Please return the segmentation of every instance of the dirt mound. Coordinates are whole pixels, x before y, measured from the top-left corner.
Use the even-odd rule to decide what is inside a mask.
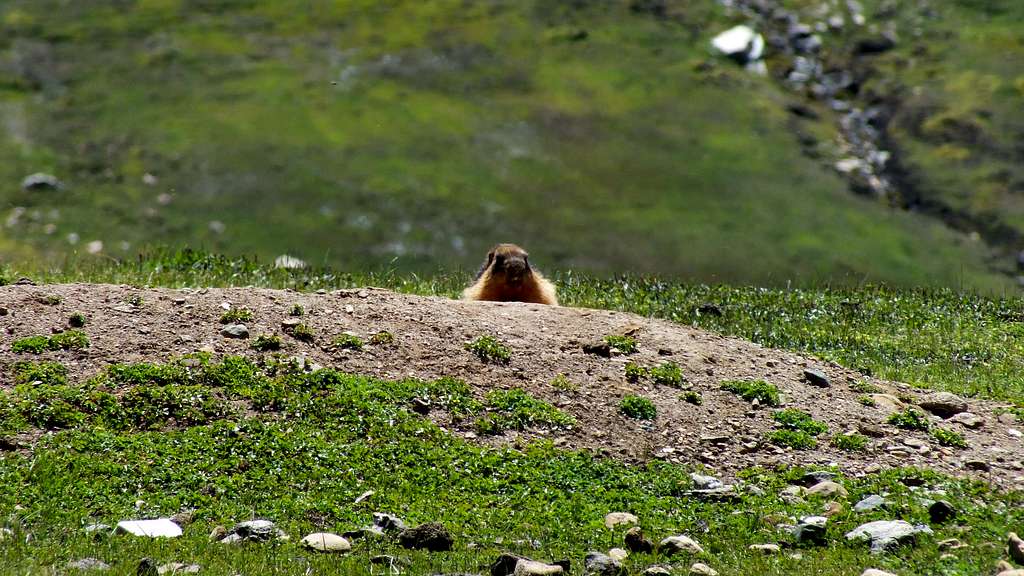
[[[67,330],[69,316],[80,311],[90,318],[84,329],[92,343],[86,350],[46,352],[41,357],[66,364],[73,381],[81,381],[115,362],[160,362],[203,349],[218,355],[257,355],[247,339],[223,336],[220,318],[227,307],[251,310],[254,318],[246,323],[251,338],[261,334],[282,334],[283,353],[340,370],[391,379],[453,376],[467,381],[481,396],[489,390],[520,388],[572,414],[579,423],[570,430],[533,430],[477,439],[470,424],[454,427],[443,414],[431,413],[441,425],[481,442],[504,443],[544,435],[563,448],[585,449],[632,461],[661,458],[676,462],[701,462],[720,475],[755,465],[799,464],[809,466],[837,465],[851,475],[897,466],[921,466],[960,476],[973,475],[1006,487],[1024,485],[1021,458],[1024,449],[1012,419],[1000,414],[998,403],[969,399],[969,411],[982,423],[978,429],[932,417],[933,423],[962,434],[969,447],[962,449],[943,446],[928,432],[903,430],[887,423],[891,401],[881,397],[874,407],[863,404],[867,384],[904,399],[925,397],[927,391],[867,377],[833,364],[672,323],[618,312],[512,303],[482,303],[404,295],[373,288],[313,294],[263,289],[140,289],[124,286],[71,284],[44,286],[21,285],[0,287],[0,374],[4,387],[12,387],[11,365],[37,356],[11,352],[15,339]],[[777,426],[773,408],[755,405],[722,388],[723,381],[756,379],[774,384],[783,395],[783,407],[800,409],[829,426],[813,450],[779,448],[764,439]],[[671,361],[681,366],[685,387],[701,395],[700,406],[682,399],[684,390],[645,379],[631,383],[624,375],[628,361],[650,368]],[[463,345],[482,335],[494,336],[512,351],[509,363],[484,363]],[[630,334],[640,346],[636,354],[607,356],[585,352],[584,345],[614,335]],[[657,406],[657,418],[649,422],[628,418],[619,412],[620,399],[629,393],[647,397]],[[338,349],[330,341],[340,333],[350,332],[366,340],[380,330],[394,334],[393,345],[368,345],[362,350]],[[865,452],[848,452],[830,446],[830,435],[858,430],[872,435]],[[315,334],[311,343],[284,335],[282,326],[296,303],[305,310],[301,319]],[[813,385],[804,372],[817,369],[831,381],[827,388]],[[574,390],[550,384],[561,374]]]

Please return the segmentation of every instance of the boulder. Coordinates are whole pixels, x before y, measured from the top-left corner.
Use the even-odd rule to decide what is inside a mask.
[[[955,394],[948,392],[935,392],[922,399],[918,404],[922,408],[927,411],[943,418],[950,418],[958,414],[968,411],[968,404],[964,399]]]
[[[622,572],[623,568],[621,562],[605,554],[598,552],[588,552],[584,560],[584,566],[585,574],[589,576],[616,576]]]
[[[627,549],[635,553],[649,553],[653,551],[653,542],[645,537],[640,527],[631,527],[626,533],[624,537],[624,541]]]
[[[658,548],[661,553],[666,556],[671,556],[682,553],[691,554],[703,554],[704,550],[697,542],[685,535],[678,535],[665,538],[660,542]]]
[[[916,539],[917,534],[932,534],[931,528],[921,525],[916,526],[901,520],[887,521],[882,520],[863,524],[845,535],[848,540],[867,540],[871,546],[872,553],[880,553],[898,546],[906,544],[912,544]]]
[[[847,490],[841,485],[832,481],[822,481],[807,489],[806,496],[811,497],[820,497],[825,498],[844,497],[848,496]]]

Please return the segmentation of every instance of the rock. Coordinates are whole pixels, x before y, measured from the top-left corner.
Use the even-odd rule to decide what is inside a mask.
[[[1018,564],[1024,565],[1024,542],[1015,532],[1010,532],[1008,535],[1008,542],[1007,546],[1008,550],[1008,554],[1012,560]]]
[[[875,407],[880,409],[886,413],[890,413],[902,411],[905,407],[904,403],[894,396],[889,394],[869,394],[870,397],[874,403]]]
[[[136,536],[151,537],[177,537],[182,535],[182,528],[168,518],[159,518],[161,519],[141,520],[129,520],[118,522],[115,528],[115,534],[131,534]]]
[[[222,335],[229,338],[248,338],[249,334],[248,328],[243,324],[228,324],[221,331]]]
[[[274,262],[274,267],[282,269],[300,269],[305,268],[309,265],[304,261],[296,257],[286,254],[284,254],[277,257]]]
[[[944,418],[948,418],[967,411],[968,407],[967,402],[962,398],[949,392],[935,392],[922,399],[918,404],[922,408],[927,411]]]
[[[34,173],[23,178],[21,185],[22,190],[28,191],[63,190],[63,183],[55,176],[44,173]]]
[[[608,551],[608,556],[617,561],[621,563],[629,556],[629,552],[621,548],[613,548]]]
[[[209,535],[208,539],[212,542],[219,541],[226,537],[228,533],[227,529],[223,525],[219,525],[214,527]]]
[[[724,483],[717,478],[712,476],[703,475],[696,473],[691,473],[690,476],[693,481],[694,488],[698,490],[710,490],[720,488],[724,486]]]
[[[887,36],[880,36],[876,37],[863,39],[857,42],[854,48],[854,53],[858,55],[877,54],[891,50],[895,47],[895,43],[893,39]]]
[[[863,524],[845,535],[848,540],[866,540],[870,542],[872,553],[880,553],[897,546],[914,542],[917,534],[932,534],[931,528],[921,525],[915,526],[903,520],[886,521],[882,520]]]
[[[697,576],[718,576],[718,572],[709,566],[705,564],[701,563],[695,563],[690,567],[689,574]]]
[[[857,429],[863,435],[875,438],[883,438],[886,434],[885,430],[879,425],[867,422],[858,422]]]
[[[897,576],[891,573],[876,569],[866,569],[860,576]]]
[[[806,495],[812,497],[833,498],[837,496],[842,497],[847,497],[849,492],[841,485],[832,481],[822,481],[806,490]]]
[[[805,472],[797,484],[806,488],[807,488],[826,481],[834,481],[837,475],[833,472],[825,470],[816,470]]]
[[[648,567],[641,572],[641,576],[672,576],[672,570],[670,566],[662,564],[657,564]]]
[[[1013,569],[1009,570],[1005,570],[998,573],[997,576],[1024,576],[1024,569]]]
[[[589,576],[617,576],[622,570],[622,566],[620,562],[600,552],[588,552],[584,560],[585,574]]]
[[[749,27],[744,25],[738,25],[715,36],[712,40],[711,44],[714,50],[742,64],[746,64],[762,59],[765,43],[762,35],[757,33]]]
[[[984,420],[981,416],[968,412],[962,412],[955,415],[948,420],[951,422],[956,423],[970,429],[977,429],[984,426]]]
[[[780,499],[787,503],[792,505],[799,504],[804,502],[803,497],[806,493],[807,489],[801,486],[791,485],[782,490],[779,495]]]
[[[562,566],[554,564],[548,564],[524,558],[517,558],[513,566],[512,572],[506,573],[515,576],[546,576],[562,574],[566,571]],[[491,572],[492,576],[502,576],[494,571],[494,565],[492,565]]]
[[[451,551],[454,541],[445,526],[438,522],[430,522],[402,531],[399,535],[399,544],[405,548],[412,549],[424,549],[432,552],[443,551]]]
[[[263,519],[239,522],[219,541],[226,544],[245,542],[264,542],[272,540],[287,540],[288,536],[284,532],[277,528],[273,522]]]
[[[814,369],[805,369],[803,374],[806,381],[813,386],[825,388],[830,387],[831,384],[829,379],[822,370]]]
[[[938,550],[956,550],[965,547],[963,543],[959,539],[953,538],[943,540],[937,543]]]
[[[940,500],[930,504],[928,511],[931,522],[938,524],[946,522],[946,521],[955,517],[957,513],[955,508],[948,501]]]
[[[653,551],[653,542],[645,537],[640,527],[631,527],[626,533],[624,537],[624,541],[627,549],[635,553],[649,553]]]
[[[658,548],[660,553],[666,556],[672,556],[680,553],[695,554],[703,554],[704,550],[697,542],[685,535],[677,535],[664,538],[659,544]]]
[[[89,571],[105,571],[111,569],[110,565],[98,559],[89,557],[69,562],[66,566],[68,570]]]
[[[798,542],[806,542],[818,544],[824,544],[826,531],[827,518],[823,516],[809,516],[800,519],[797,525],[793,528],[792,533]]]
[[[307,535],[300,541],[301,545],[309,549],[322,552],[335,553],[341,553],[351,551],[351,543],[346,539],[336,534],[319,532]]]
[[[385,513],[375,512],[373,515],[373,525],[384,532],[396,532],[404,530],[407,528],[406,524],[399,518],[393,515]]]
[[[854,511],[859,512],[864,512],[876,509],[886,505],[887,501],[880,495],[869,495],[861,500],[856,504],[854,506]]]
[[[583,344],[582,349],[584,353],[595,355],[608,358],[611,357],[611,347],[609,343],[602,340],[592,342]]]
[[[607,514],[604,518],[604,525],[609,529],[613,529],[617,526],[622,525],[629,525],[636,524],[640,521],[635,515],[625,512],[614,512]]]
[[[755,552],[760,552],[766,555],[775,554],[779,553],[781,551],[781,547],[776,544],[756,544],[748,546],[748,549]]]
[[[964,463],[964,467],[970,470],[980,471],[987,472],[991,469],[989,463],[983,460],[971,459],[973,460],[966,460]]]
[[[84,527],[84,531],[88,534],[94,535],[98,535],[107,533],[111,531],[112,527],[106,524],[100,523],[94,523],[96,524],[91,524]],[[1,536],[0,540],[2,540]]]
[[[200,572],[201,566],[197,564],[186,564],[178,562],[174,562],[162,565],[157,568],[157,574],[159,575],[196,574]]]

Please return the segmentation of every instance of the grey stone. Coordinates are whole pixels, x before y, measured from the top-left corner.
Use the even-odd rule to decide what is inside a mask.
[[[220,542],[227,544],[250,541],[251,542],[264,542],[272,540],[287,540],[288,536],[282,531],[271,521],[263,519],[257,519],[236,524]]]
[[[826,531],[827,518],[823,516],[809,516],[800,519],[797,525],[793,528],[792,533],[798,542],[807,542],[817,544],[824,544]]]
[[[622,564],[618,561],[603,553],[590,551],[586,555],[584,561],[585,574],[589,576],[617,576],[622,570]]]
[[[1016,563],[1024,565],[1024,542],[1015,532],[1010,532],[1008,535],[1008,542],[1007,547],[1010,558]]]
[[[706,490],[720,488],[724,486],[723,482],[717,478],[712,476],[703,475],[696,473],[691,473],[690,476],[693,481],[694,488],[700,490]]]
[[[806,495],[812,497],[832,498],[837,496],[842,497],[846,497],[848,494],[847,490],[841,485],[835,482],[828,480],[817,483],[808,489],[807,490]]]
[[[229,338],[248,338],[249,334],[248,328],[243,324],[228,324],[221,331],[222,335]]]
[[[514,576],[551,576],[565,573],[564,567],[556,564],[549,564],[524,558],[518,558],[511,574]],[[492,576],[495,576],[495,574],[492,567]]]
[[[718,572],[709,566],[703,563],[695,563],[690,567],[689,574],[696,576],[718,576]]]
[[[967,411],[968,409],[968,403],[962,398],[949,392],[935,392],[925,397],[918,403],[920,407],[943,418],[948,418]]]
[[[162,565],[157,568],[157,574],[161,576],[167,574],[171,575],[182,574],[198,574],[201,570],[201,566],[197,564],[186,564],[178,562],[174,562]]]
[[[738,25],[715,36],[711,43],[715,51],[736,61],[741,64],[746,64],[760,60],[764,54],[765,38],[746,25]]]
[[[63,190],[63,183],[55,176],[44,173],[34,173],[23,178],[21,186],[24,191]]]
[[[825,388],[830,387],[831,384],[829,379],[822,370],[815,369],[804,369],[804,377],[807,382],[813,386]]]
[[[859,512],[864,512],[876,509],[886,505],[887,501],[880,495],[869,495],[854,505],[854,511]]]
[[[862,524],[845,535],[848,540],[865,540],[870,543],[872,553],[880,553],[903,544],[910,544],[915,541],[918,534],[932,534],[931,529],[923,525],[912,525],[905,521],[899,520],[887,521],[883,520]]]
[[[657,564],[648,567],[641,572],[641,576],[672,576],[672,571],[671,566],[662,564]]]
[[[68,562],[67,567],[69,570],[88,571],[105,571],[110,569],[110,565],[96,558],[87,557],[82,559]]]

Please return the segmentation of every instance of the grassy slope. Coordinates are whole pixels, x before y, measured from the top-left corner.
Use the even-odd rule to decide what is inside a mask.
[[[771,84],[724,63],[708,74],[693,66],[707,58],[708,31],[730,24],[712,3],[680,4],[681,20],[666,24],[615,1],[581,9],[546,0],[468,5],[461,2],[214,2],[175,0],[75,3],[15,0],[0,9],[6,59],[29,62],[29,71],[0,73],[0,115],[10,129],[0,137],[0,180],[12,183],[37,170],[54,171],[69,183],[68,193],[27,195],[8,185],[0,191],[0,204],[29,208],[0,250],[66,251],[66,234],[105,241],[105,252],[118,256],[148,242],[201,244],[213,249],[272,256],[285,252],[337,265],[381,264],[397,256],[395,267],[423,272],[452,261],[468,267],[493,240],[516,239],[553,266],[600,271],[631,271],[759,283],[882,280],[897,284],[969,286],[1000,291],[1007,282],[985,271],[986,250],[930,221],[849,196],[841,180],[801,154],[780,105],[787,97]],[[811,125],[828,144],[830,123]],[[212,219],[225,223],[221,235],[207,228]],[[154,187],[141,183],[146,172],[160,178]],[[155,201],[165,191],[174,197],[167,207]],[[569,39],[579,29],[589,33],[583,42]]]

